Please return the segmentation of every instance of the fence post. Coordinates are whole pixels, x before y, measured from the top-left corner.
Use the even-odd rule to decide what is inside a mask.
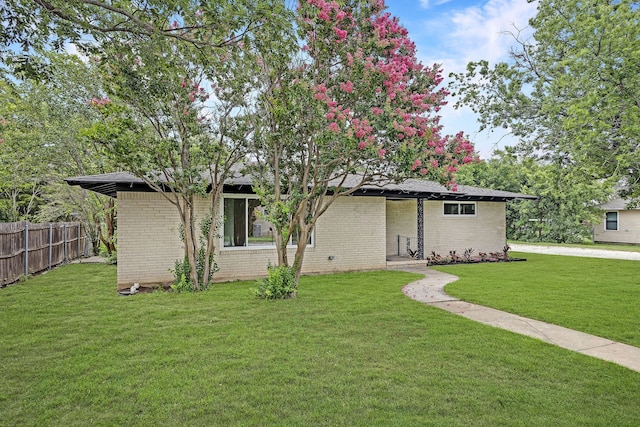
[[[68,259],[66,258],[68,257],[67,250],[67,229],[66,224],[67,223],[63,224],[63,262],[67,262]]]
[[[52,256],[53,236],[53,224],[49,222],[49,248],[48,265],[48,269],[51,270],[52,266]]]
[[[78,223],[77,242],[77,257],[78,259],[81,257],[80,253],[80,249],[81,227],[81,223]]]
[[[28,222],[25,222],[25,234],[24,232],[25,238],[25,245],[24,243],[25,255],[24,262],[25,276],[28,276],[29,256],[29,243],[28,245],[29,237]]]

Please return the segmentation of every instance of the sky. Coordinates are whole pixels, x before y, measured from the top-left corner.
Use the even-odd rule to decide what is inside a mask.
[[[528,27],[528,20],[536,14],[536,2],[530,3],[525,0],[386,0],[389,13],[398,17],[402,25],[408,29],[410,37],[416,45],[419,59],[426,65],[441,64],[445,78],[452,72],[463,72],[468,62],[486,59],[492,64],[507,60],[510,47],[514,45],[513,37],[504,32],[526,31]],[[441,110],[443,134],[454,134],[462,130],[473,143],[483,159],[489,158],[494,149],[513,144],[517,141],[503,129],[478,133],[479,126],[474,113],[468,108],[456,110],[452,107],[454,99],[449,99],[449,105]]]

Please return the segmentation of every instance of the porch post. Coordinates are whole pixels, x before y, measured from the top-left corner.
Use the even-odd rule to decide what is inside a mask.
[[[424,257],[424,198],[417,198],[417,231],[418,259],[423,261]]]

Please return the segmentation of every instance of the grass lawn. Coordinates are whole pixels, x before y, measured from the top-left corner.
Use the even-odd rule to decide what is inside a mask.
[[[640,262],[636,261],[515,253],[513,256],[527,258],[526,262],[462,265],[439,267],[435,269],[457,275],[460,280],[446,286],[446,292],[451,295],[472,302],[577,330],[640,347]]]
[[[242,425],[334,425],[471,425],[636,426],[640,416],[640,374],[625,368],[475,322],[411,300],[401,293],[401,286],[419,276],[395,271],[304,277],[297,299],[272,302],[253,299],[251,282],[220,284],[201,294],[152,293],[120,298],[115,291],[115,267],[100,265],[70,265],[0,291],[0,425]],[[511,266],[491,264],[498,269]]]

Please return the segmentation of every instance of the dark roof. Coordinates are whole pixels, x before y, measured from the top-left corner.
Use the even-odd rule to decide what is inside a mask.
[[[391,199],[418,198],[445,200],[503,201],[517,199],[535,199],[537,197],[523,194],[462,185],[458,185],[456,192],[436,182],[416,179],[408,179],[400,183],[387,183],[376,185],[366,185],[356,191],[353,195],[372,196],[383,196]],[[75,177],[66,179],[68,185],[74,185],[112,197],[117,197],[117,192],[151,192],[155,191],[141,179],[127,172],[116,172],[105,174]],[[251,193],[251,176],[237,174],[225,182],[225,192],[240,193]],[[347,178],[343,186],[349,188],[357,184],[357,176]]]
[[[627,200],[618,198],[619,199],[614,199],[597,207],[601,208],[603,210],[617,211],[622,210],[640,210],[640,206],[634,207],[627,207],[631,200]]]

